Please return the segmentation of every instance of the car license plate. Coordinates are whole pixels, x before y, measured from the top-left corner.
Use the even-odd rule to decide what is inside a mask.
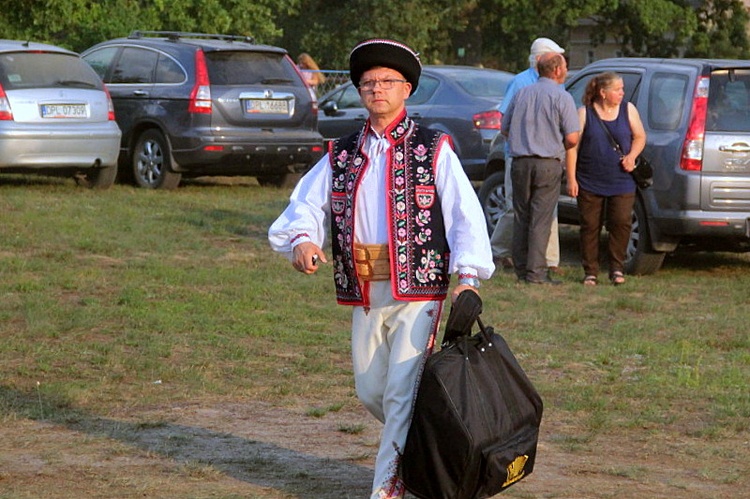
[[[256,114],[256,113],[271,114],[289,114],[289,106],[287,100],[269,99],[247,99],[245,102],[245,108],[246,112]]]
[[[87,106],[84,104],[45,104],[41,106],[41,114],[43,118],[82,118],[87,117]]]

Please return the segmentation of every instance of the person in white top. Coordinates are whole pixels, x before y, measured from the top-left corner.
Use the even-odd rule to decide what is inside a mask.
[[[405,442],[423,363],[433,350],[451,273],[459,278],[450,295],[454,299],[464,290],[478,291],[480,280],[490,278],[494,269],[483,213],[475,192],[451,146],[451,138],[443,133],[421,128],[407,116],[405,101],[417,87],[422,66],[417,53],[403,43],[385,39],[369,39],[357,44],[350,54],[350,75],[370,116],[362,130],[330,143],[328,153],[301,179],[291,195],[289,205],[269,229],[269,242],[274,250],[286,255],[296,270],[310,275],[322,264],[332,264],[338,303],[353,306],[352,329],[352,355],[356,392],[363,404],[383,425],[380,447],[376,459],[371,499],[402,498],[406,490],[398,475],[398,459]],[[331,257],[323,250],[329,230],[331,234]]]

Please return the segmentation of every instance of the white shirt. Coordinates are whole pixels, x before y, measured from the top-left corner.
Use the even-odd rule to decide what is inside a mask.
[[[476,275],[481,279],[488,279],[495,270],[484,216],[479,200],[454,151],[449,147],[440,147],[434,169],[436,189],[441,205],[447,239],[451,253],[449,272],[453,274],[465,274]],[[327,153],[309,172],[304,175],[291,194],[289,205],[269,229],[269,240],[271,248],[291,259],[293,247],[302,242],[310,241],[322,248],[330,228],[329,220],[332,178],[332,168]],[[391,147],[387,139],[370,130],[364,142],[364,150],[370,161],[363,173],[355,204],[354,238],[356,242],[366,244],[384,244],[388,242],[386,175],[386,152]]]

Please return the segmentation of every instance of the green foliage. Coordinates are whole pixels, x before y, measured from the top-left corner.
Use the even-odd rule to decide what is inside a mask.
[[[699,22],[698,28],[693,36],[691,45],[685,55],[693,57],[709,57],[718,56],[735,59],[745,59],[750,57],[750,45],[748,41],[747,29],[750,18],[745,4],[740,0],[711,0],[705,2],[696,12]]]
[[[303,0],[300,12],[283,18],[281,22],[285,27],[284,45],[292,52],[309,52],[323,68],[347,68],[349,51],[358,41],[373,37],[385,37],[398,39],[419,50],[425,63],[441,63],[444,55],[450,48],[449,26],[460,12],[464,3],[453,0],[442,0],[402,2],[392,2],[385,0],[353,0],[343,3],[326,0]]]
[[[622,0],[614,2],[597,13],[600,20],[593,36],[595,41],[602,42],[608,36],[612,36],[620,43],[624,56],[677,57],[697,28],[697,17],[693,8],[681,0]]]
[[[4,38],[27,39],[55,44],[79,51],[106,39],[125,36],[134,30],[170,30],[213,33],[228,33],[254,36],[259,42],[273,43],[279,39],[282,30],[276,23],[276,17],[282,13],[294,12],[301,0],[257,0],[250,2],[239,0],[187,0],[176,2],[161,0],[22,0],[0,0],[0,8],[5,26]]]
[[[570,0],[563,2],[532,0],[417,0],[399,3],[382,0],[350,0],[345,3],[322,0],[186,0],[175,2],[161,0],[0,0],[5,38],[27,39],[52,43],[80,51],[102,40],[126,35],[134,30],[171,30],[250,35],[260,42],[282,45],[294,56],[302,52],[310,52],[323,69],[346,69],[350,49],[360,40],[371,37],[389,37],[401,40],[417,49],[425,63],[481,64],[488,67],[517,71],[527,68],[529,44],[538,36],[548,36],[564,46],[569,44],[572,30],[583,20],[596,23],[591,37],[594,45],[614,38],[626,56],[676,57],[682,55],[706,57],[744,58],[750,57],[750,45],[747,34],[748,12],[742,0],[703,0],[697,8],[689,0]]]

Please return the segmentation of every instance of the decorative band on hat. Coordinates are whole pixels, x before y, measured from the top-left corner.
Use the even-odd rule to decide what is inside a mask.
[[[411,93],[417,89],[422,67],[419,54],[403,43],[394,40],[377,38],[362,41],[356,45],[350,54],[350,76],[354,85],[358,87],[362,74],[372,68],[377,67],[385,67],[393,69],[401,73],[412,86]]]

